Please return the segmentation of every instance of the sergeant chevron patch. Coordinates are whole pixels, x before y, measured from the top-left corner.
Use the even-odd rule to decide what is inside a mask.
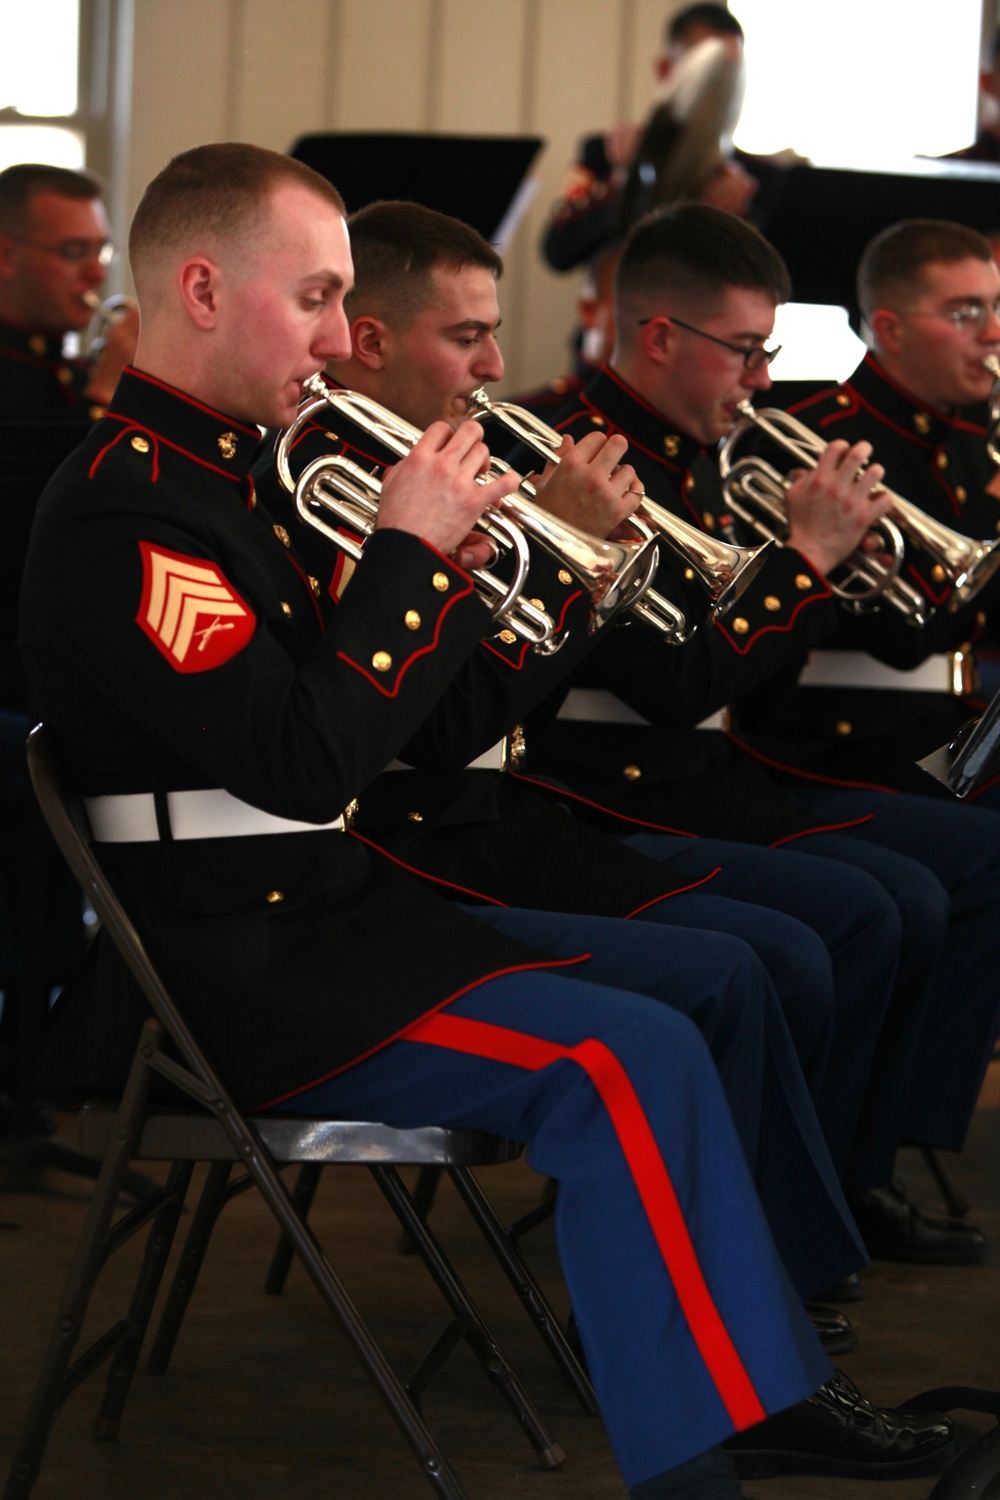
[[[211,670],[235,656],[252,636],[257,618],[242,598],[237,594],[214,563],[184,556],[143,541],[139,543],[143,561],[143,592],[136,621],[176,671],[186,674]]]

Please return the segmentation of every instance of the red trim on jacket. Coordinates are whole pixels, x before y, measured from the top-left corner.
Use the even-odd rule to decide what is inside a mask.
[[[140,379],[157,387],[182,400],[187,404],[217,419],[223,424],[240,428],[245,433],[260,439],[260,428],[243,423],[227,414],[209,406],[176,387],[134,366],[126,366],[125,370],[130,376]],[[110,412],[106,415],[115,415]]]
[[[121,438],[126,436],[131,432],[137,432],[149,437],[157,444],[162,444],[189,460],[238,485],[243,482],[244,474],[225,470],[201,458],[156,432],[148,426],[130,417],[125,417],[114,411],[108,409],[105,413],[105,419],[116,420],[125,424],[119,436],[99,452],[92,465],[88,477],[93,478],[99,464],[107,453]],[[158,470],[153,476],[154,481],[157,476]]]
[[[404,676],[414,662],[424,655],[437,649],[445,616],[455,604],[468,597],[474,591],[471,582],[466,588],[453,595],[442,608],[437,620],[434,636],[431,642],[415,651],[402,663],[396,675],[391,690],[385,686],[365,668],[341,651],[337,653],[338,657],[356,670],[387,698],[394,698],[398,693]]]
[[[632,912],[626,914],[626,920],[639,916],[648,909],[671,897],[689,892],[707,883],[720,873],[722,869],[721,865],[710,872],[696,880],[691,881],[688,885],[669,891],[651,899]]]
[[[809,605],[832,597],[828,586],[824,592],[816,591],[801,599],[792,611],[786,623],[778,624],[768,624],[749,635],[742,644],[724,628],[721,620],[715,622],[715,628],[739,655],[746,656],[750,648],[764,636],[770,633],[790,633],[801,610]]]
[[[534,649],[530,641],[523,641],[517,660],[513,660],[487,640],[483,640],[481,644],[483,648],[489,651],[513,670],[522,670],[527,652]],[[566,615],[571,605],[583,596],[583,589],[578,589],[565,600],[563,608],[555,625],[555,634],[561,633]]]
[[[874,819],[874,813],[870,813],[841,823],[814,827],[785,836],[772,842],[768,847],[773,848],[780,848],[794,841],[816,834],[844,831],[868,823]]]
[[[406,1037],[411,1029],[434,1016],[444,1007],[458,1000],[482,984],[517,973],[572,966],[591,959],[591,954],[586,953],[573,958],[542,960],[532,963],[524,963],[483,975],[441,1001],[420,1017],[350,1061],[331,1071],[265,1103],[252,1106],[252,1112],[262,1112],[276,1109],[281,1105],[303,1093],[324,1083],[343,1072],[373,1056],[391,1043]]]
[[[708,1288],[674,1185],[647,1117],[626,1069],[606,1043],[590,1037],[570,1048],[492,1023],[437,1013],[409,1028],[406,1039],[496,1061],[536,1073],[564,1059],[573,1062],[586,1073],[609,1117],[694,1342],[734,1426],[740,1430],[761,1420],[766,1412]]]
[[[697,833],[671,827],[645,819],[633,817],[585,797],[560,783],[548,782],[540,778],[528,776],[520,772],[511,771],[507,773],[512,778],[574,800],[624,822],[655,831],[693,839],[700,837]]]
[[[899,789],[888,785],[853,780],[844,778],[840,779],[805,770],[798,766],[784,763],[770,758],[730,733],[726,736],[736,747],[745,752],[761,763],[784,773],[821,784],[881,792],[896,793]]]
[[[407,863],[372,840],[352,829],[350,832],[353,837],[411,875],[455,892],[498,907],[507,907],[507,903],[442,877],[437,876]]]

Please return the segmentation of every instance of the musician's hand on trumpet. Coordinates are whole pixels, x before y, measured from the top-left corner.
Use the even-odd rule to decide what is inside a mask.
[[[619,435],[606,436],[597,431],[587,434],[577,442],[566,436],[557,451],[558,463],[547,463],[541,477],[530,476],[537,489],[537,501],[551,514],[599,538],[615,537],[619,527],[637,508],[643,496],[634,468],[622,461],[627,448],[627,440]]]
[[[479,424],[466,420],[454,431],[442,420],[426,430],[407,455],[385,471],[375,528],[390,527],[416,534],[446,555],[454,554],[460,566],[471,568],[488,566],[495,560],[496,548],[487,536],[471,531],[487,503],[500,500],[515,489],[520,477],[512,471],[499,476],[486,487],[476,481],[489,468],[490,458]]]
[[[826,576],[863,544],[867,534],[892,508],[892,497],[880,488],[884,475],[884,467],[877,463],[865,467],[873,449],[866,440],[851,446],[839,439],[825,446],[814,468],[794,471],[786,495],[788,522],[787,544],[801,552],[818,572]]]

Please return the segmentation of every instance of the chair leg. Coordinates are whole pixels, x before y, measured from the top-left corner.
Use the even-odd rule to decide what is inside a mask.
[[[424,1166],[419,1169],[416,1183],[412,1192],[411,1197],[415,1210],[421,1219],[426,1219],[433,1204],[442,1174],[444,1168],[437,1166]],[[413,1255],[418,1253],[417,1246],[405,1231],[400,1238],[400,1254]]]
[[[465,1493],[416,1405],[371,1334],[307,1222],[295,1213],[288,1187],[257,1137],[225,1100],[215,1105],[220,1121],[278,1225],[289,1241],[325,1305],[338,1321],[358,1359],[417,1460],[422,1473],[441,1500],[467,1500]]]
[[[929,1147],[921,1147],[921,1156],[927,1168],[933,1177],[950,1216],[961,1219],[967,1215],[971,1206],[958,1187],[946,1164],[937,1150]]]
[[[144,1256],[128,1313],[128,1320],[135,1330],[133,1337],[117,1349],[110,1362],[104,1397],[94,1427],[94,1436],[101,1440],[112,1441],[118,1437],[121,1417],[138,1362],[151,1315],[171,1251],[184,1201],[193,1173],[193,1162],[178,1161],[172,1164],[167,1185],[169,1196],[153,1219]]]
[[[215,1223],[225,1199],[226,1188],[231,1172],[231,1162],[216,1162],[211,1165],[184,1246],[168,1297],[156,1331],[146,1366],[146,1374],[160,1377],[166,1373],[179,1330],[198,1277]]]
[[[417,1213],[399,1174],[394,1168],[369,1164],[369,1169],[406,1232],[410,1235],[431,1275],[459,1323],[464,1336],[490,1379],[507,1402],[533,1447],[543,1468],[555,1468],[564,1461],[565,1453],[551,1438],[484,1318],[425,1222]],[[419,1391],[442,1362],[436,1346],[409,1386]],[[457,1339],[453,1326],[447,1330],[442,1340],[449,1350]]]
[[[539,1285],[510,1239],[470,1169],[466,1167],[450,1167],[448,1171],[461,1197],[516,1293],[566,1379],[586,1415],[598,1415],[598,1406],[589,1378],[577,1359],[565,1336],[555,1313]]]
[[[557,1185],[554,1179],[546,1178],[542,1199],[538,1206],[509,1225],[504,1232],[512,1245],[517,1246],[522,1237],[553,1217],[556,1203]]]
[[[70,1364],[94,1285],[105,1262],[110,1225],[121,1188],[142,1127],[151,1074],[144,1055],[156,1049],[156,1028],[146,1023],[116,1119],[112,1142],[105,1156],[86,1217],[84,1228],[59,1306],[41,1374],[4,1490],[4,1500],[24,1500],[30,1493],[40,1468],[50,1428],[66,1396],[114,1347],[119,1339],[132,1337],[130,1324],[119,1324],[93,1346],[72,1369]]]
[[[293,1256],[292,1245],[287,1236],[282,1233],[277,1242],[264,1284],[265,1293],[275,1295],[282,1294]],[[309,1162],[302,1165],[292,1192],[292,1201],[296,1210],[305,1220],[308,1216],[322,1170],[322,1164]]]

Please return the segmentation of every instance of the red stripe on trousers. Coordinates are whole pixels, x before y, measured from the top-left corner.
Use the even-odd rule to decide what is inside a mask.
[[[762,1420],[767,1415],[707,1287],[672,1181],[642,1106],[622,1063],[603,1042],[590,1038],[570,1048],[489,1023],[439,1013],[419,1021],[404,1033],[405,1038],[537,1071],[563,1058],[576,1062],[587,1073],[609,1115],[692,1336],[734,1425],[738,1431]]]

